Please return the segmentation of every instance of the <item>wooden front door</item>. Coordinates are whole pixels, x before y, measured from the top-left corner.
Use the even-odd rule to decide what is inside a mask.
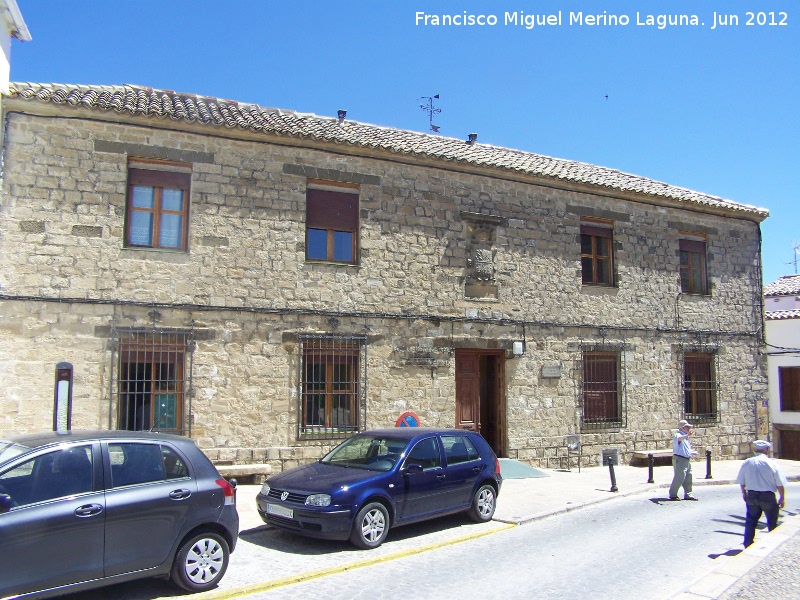
[[[783,459],[794,460],[800,460],[800,431],[780,429],[779,434],[779,457]]]
[[[456,350],[456,428],[480,432],[498,456],[505,456],[506,452],[505,407],[504,350],[473,350]]]

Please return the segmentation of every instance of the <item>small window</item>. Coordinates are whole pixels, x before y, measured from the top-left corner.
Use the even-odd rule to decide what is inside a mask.
[[[583,356],[583,425],[588,428],[598,428],[619,426],[622,422],[622,416],[619,375],[619,353],[615,351],[584,351]]]
[[[780,411],[800,411],[800,367],[779,367],[779,379]]]
[[[188,228],[189,191],[191,177],[191,173],[145,169],[128,167],[128,191],[125,238],[126,247],[176,250],[183,251],[187,250]]]
[[[706,270],[706,242],[694,239],[679,239],[680,267],[681,292],[687,294],[707,294],[708,290]]]
[[[405,465],[414,464],[418,464],[422,466],[423,470],[431,469],[441,467],[441,461],[438,441],[435,437],[421,440],[412,448],[405,462]]]
[[[684,414],[688,420],[714,420],[717,415],[716,405],[717,389],[713,366],[714,354],[694,352],[684,354]]]
[[[22,506],[33,503],[52,500],[63,497],[87,493],[93,491],[93,472],[92,449],[89,445],[58,450],[40,455],[0,475],[0,488],[9,495],[16,506]]]
[[[308,188],[307,193],[306,232],[306,259],[312,261],[321,261],[352,264],[357,262],[358,207],[359,201],[358,190],[336,191],[326,189]]]
[[[188,471],[184,462],[178,454],[171,449],[163,445],[161,449],[166,479],[178,479],[188,477]]]
[[[587,285],[610,286],[614,285],[612,252],[613,240],[613,230],[611,226],[590,225],[582,224],[581,229],[581,262],[582,284]]]
[[[441,440],[443,445],[448,466],[467,462],[478,459],[479,455],[477,450],[469,438],[462,436],[442,436]]]
[[[108,445],[112,471],[112,482],[115,487],[165,480],[165,470],[160,446],[156,444],[128,443],[118,443]]]

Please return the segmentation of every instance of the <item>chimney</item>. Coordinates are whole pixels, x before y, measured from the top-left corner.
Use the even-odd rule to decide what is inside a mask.
[[[468,135],[468,139],[467,143],[470,145],[474,145],[476,143],[477,137],[477,133],[471,133]]]

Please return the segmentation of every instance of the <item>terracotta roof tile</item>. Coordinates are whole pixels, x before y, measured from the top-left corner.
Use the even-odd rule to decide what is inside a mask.
[[[787,276],[783,276],[776,281],[769,284],[764,287],[764,296],[766,297],[800,295],[800,275],[789,275]]]
[[[764,316],[765,320],[782,320],[795,319],[800,318],[800,309],[796,310],[781,310],[777,311],[765,312]]]
[[[769,215],[767,210],[599,166],[479,143],[469,144],[462,140],[435,135],[377,126],[354,121],[262,107],[258,105],[130,85],[114,86],[94,86],[63,84],[10,83],[9,97],[99,111],[114,111],[119,113],[221,127],[370,148],[514,172],[576,184],[600,187],[612,192],[631,193],[740,213],[760,221]]]

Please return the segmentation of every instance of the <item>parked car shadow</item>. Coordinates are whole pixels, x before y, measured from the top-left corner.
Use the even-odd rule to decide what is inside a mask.
[[[94,590],[66,595],[61,597],[65,600],[107,600],[111,598],[115,600],[150,600],[158,598],[177,597],[192,597],[190,593],[178,589],[168,581],[163,579],[143,579],[114,585]]]
[[[240,531],[239,536],[241,541],[276,551],[313,556],[344,552],[367,553],[371,551],[358,549],[348,541],[328,540],[323,540],[305,537],[280,528],[265,524],[258,527]],[[486,525],[473,522],[466,514],[456,514],[428,521],[403,526],[391,529],[384,546],[390,547],[393,542],[397,542],[426,535],[463,529],[472,531]]]

